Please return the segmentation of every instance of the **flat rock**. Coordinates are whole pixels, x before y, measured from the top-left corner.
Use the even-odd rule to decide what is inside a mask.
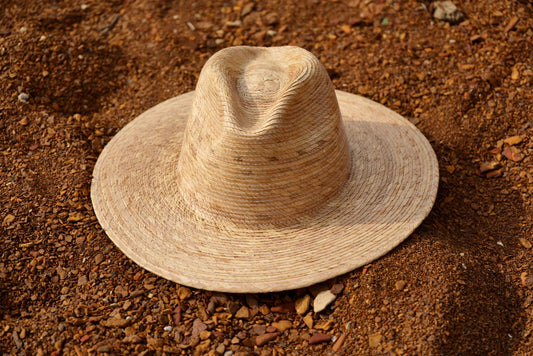
[[[191,337],[193,339],[200,336],[201,332],[207,329],[207,325],[203,323],[201,319],[197,318],[193,321]]]
[[[244,306],[243,305],[240,309],[239,308],[235,314],[235,317],[239,319],[249,319],[250,317],[250,311],[248,307]]]
[[[489,172],[497,169],[501,168],[501,164],[498,162],[490,161],[492,162],[482,162],[480,165],[480,172],[483,173]]]
[[[276,332],[274,333],[266,333],[262,335],[258,335],[255,339],[255,343],[257,346],[261,346],[275,339],[275,338],[280,334]]]
[[[306,313],[309,307],[311,297],[307,294],[306,295],[296,300],[295,305],[296,312],[300,315],[302,315]]]
[[[504,143],[510,146],[516,145],[521,143],[523,141],[524,137],[525,136],[518,135],[514,135],[516,136],[511,136],[504,139]]]
[[[329,335],[321,333],[316,333],[311,336],[309,340],[309,344],[311,345],[330,341],[332,337]]]
[[[282,333],[286,330],[292,328],[292,322],[288,320],[280,320],[280,321],[272,323],[272,327],[273,325],[278,331]]]
[[[382,339],[382,335],[379,333],[372,333],[374,334],[369,334],[368,338],[369,342],[369,347],[373,348],[378,347],[381,342]]]
[[[336,299],[336,295],[333,294],[330,290],[326,290],[319,293],[315,298],[313,304],[313,308],[315,313],[318,313],[322,311],[330,304]]]
[[[525,157],[523,153],[517,148],[513,146],[511,146],[502,151],[502,155],[506,157],[508,159],[515,162],[519,162],[520,161]]]
[[[114,327],[122,328],[127,326],[130,325],[131,321],[127,319],[125,319],[118,317],[112,317],[108,319],[107,319],[104,324],[107,327],[115,328]]]

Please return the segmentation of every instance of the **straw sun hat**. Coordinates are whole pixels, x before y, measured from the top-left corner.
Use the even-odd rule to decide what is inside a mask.
[[[335,91],[324,67],[311,53],[296,47],[259,48],[255,47],[234,47],[222,50],[211,57],[202,69],[195,91],[172,98],[146,111],[123,128],[105,147],[95,166],[91,192],[94,209],[100,223],[114,243],[135,262],[154,273],[181,284],[203,289],[230,292],[269,292],[305,287],[350,271],[384,255],[411,234],[428,214],[434,202],[438,185],[438,163],[429,142],[410,122],[378,103],[346,92]]]

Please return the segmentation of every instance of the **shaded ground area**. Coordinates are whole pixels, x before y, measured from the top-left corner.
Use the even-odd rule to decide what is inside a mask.
[[[268,355],[379,354],[474,355],[529,354],[533,348],[533,250],[532,206],[533,180],[533,7],[529,1],[457,2],[466,19],[455,25],[433,19],[430,1],[357,0],[284,2],[133,0],[95,1],[56,0],[45,3],[7,0],[0,3],[0,285],[0,352],[10,354],[187,354]],[[434,209],[418,230],[395,250],[370,265],[319,286],[290,292],[260,295],[225,295],[185,288],[146,272],[125,257],[107,238],[94,217],[89,196],[92,169],[100,151],[119,129],[145,110],[170,97],[192,90],[204,62],[219,49],[239,44],[270,46],[292,44],[308,49],[322,61],[337,88],[376,100],[410,119],[428,137],[438,155],[441,177],[439,193]],[[310,308],[300,314],[294,310],[294,302],[333,286],[337,299],[320,314]],[[334,339],[314,344],[319,333]]]

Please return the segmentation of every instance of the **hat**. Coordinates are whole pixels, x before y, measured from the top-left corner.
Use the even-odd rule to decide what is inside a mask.
[[[160,103],[137,117],[119,132],[104,148],[94,168],[91,195],[96,216],[109,237],[128,257],[147,270],[183,285],[225,292],[271,292],[305,287],[345,273],[381,257],[410,235],[428,214],[434,202],[438,186],[438,164],[430,143],[410,122],[382,105],[365,98],[334,89],[325,69],[316,57],[304,49],[290,46],[266,48],[241,46],[223,49],[212,56],[203,67],[195,90]]]

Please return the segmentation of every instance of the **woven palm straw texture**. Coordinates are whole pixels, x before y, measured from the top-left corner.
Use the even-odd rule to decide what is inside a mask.
[[[202,70],[195,91],[168,100],[143,113],[118,133],[104,149],[95,167],[91,194],[98,219],[108,235],[125,254],[144,268],[178,283],[204,289],[231,292],[268,292],[304,287],[352,270],[385,254],[410,235],[428,214],[436,196],[438,181],[438,162],[428,141],[411,123],[392,111],[370,100],[334,89],[323,66],[311,53],[296,47],[261,48],[233,46],[212,56]]]

